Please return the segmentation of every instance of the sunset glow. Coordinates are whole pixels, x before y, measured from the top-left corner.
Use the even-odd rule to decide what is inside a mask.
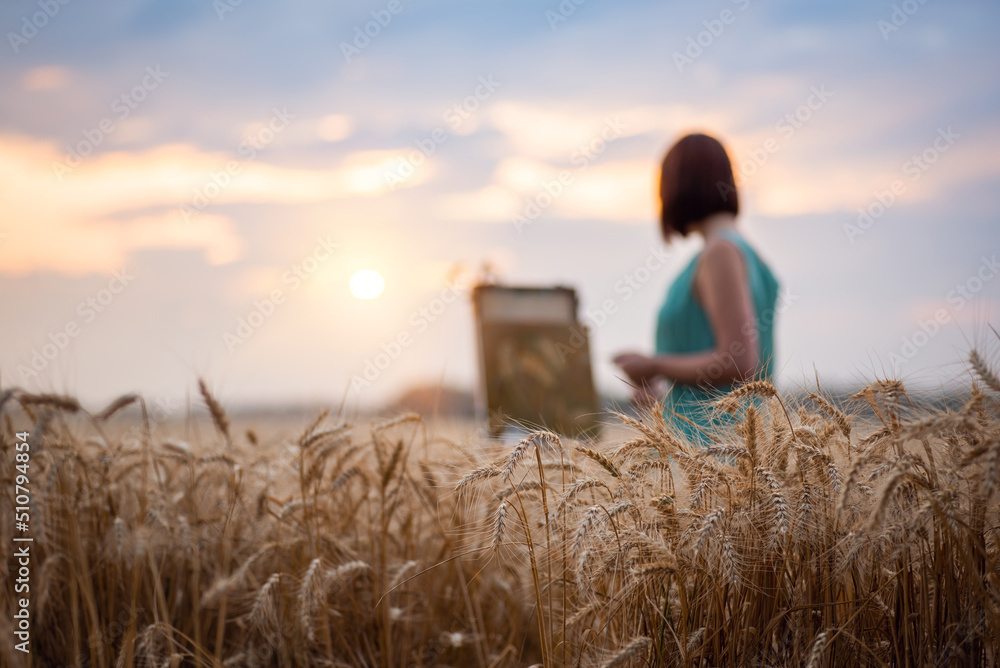
[[[611,358],[619,350],[648,348],[667,286],[701,247],[697,236],[664,243],[659,227],[659,169],[665,150],[684,132],[705,132],[722,138],[737,175],[741,229],[764,255],[792,297],[777,326],[778,385],[818,375],[847,385],[884,370],[938,308],[949,308],[949,322],[898,369],[904,380],[931,385],[969,343],[984,340],[1000,303],[1000,279],[987,280],[999,242],[996,223],[1000,135],[995,29],[1000,23],[1000,3],[975,0],[959,3],[758,3],[734,0],[718,3],[400,3],[406,11],[385,23],[386,3],[312,3],[302,13],[266,3],[137,1],[126,11],[102,0],[84,4],[44,1],[0,6],[7,56],[0,59],[0,184],[0,302],[10,318],[0,325],[0,377],[28,391],[71,393],[100,404],[127,389],[180,399],[196,373],[228,382],[226,397],[235,402],[337,398],[366,361],[406,331],[413,344],[353,402],[372,407],[427,379],[469,389],[478,381],[471,299],[453,286],[453,265],[510,285],[573,287],[595,331],[589,343],[597,388],[611,394],[623,387]],[[90,323],[78,312],[121,271],[137,278]],[[82,329],[53,360],[36,356],[73,322]],[[824,323],[837,319],[867,323],[830,343]],[[670,253],[660,270],[646,274],[647,259]],[[958,300],[947,297],[971,279],[975,290]]]
[[[384,287],[384,278],[376,271],[367,269],[355,272],[351,277],[350,282],[350,290],[352,295],[356,298],[362,300],[372,300],[378,298],[383,293]]]

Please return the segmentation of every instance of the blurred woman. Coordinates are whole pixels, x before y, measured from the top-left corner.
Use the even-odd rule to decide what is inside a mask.
[[[647,403],[655,399],[657,379],[664,379],[672,384],[664,399],[664,417],[696,446],[711,442],[705,431],[720,419],[708,404],[742,380],[772,377],[775,307],[780,285],[769,268],[737,230],[739,201],[730,160],[723,146],[715,139],[703,134],[690,134],[682,138],[665,154],[660,177],[661,229],[667,244],[676,236],[694,234],[703,238],[704,246],[671,285],[657,317],[655,355],[649,356],[629,351],[613,358],[635,386],[637,402]]]

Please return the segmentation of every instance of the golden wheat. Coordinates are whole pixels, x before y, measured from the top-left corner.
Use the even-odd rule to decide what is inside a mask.
[[[148,429],[141,398],[125,394],[91,418],[74,398],[0,391],[3,419],[1,479],[12,488],[14,430],[31,431],[35,565],[32,585],[35,665],[348,666],[505,666],[898,665],[994,665],[1000,640],[1000,408],[994,370],[975,352],[968,361],[985,392],[973,386],[968,400],[947,409],[913,406],[902,382],[878,379],[857,393],[849,409],[816,392],[793,403],[765,382],[746,383],[717,404],[735,418],[711,434],[712,446],[700,449],[672,430],[657,410],[619,417],[631,434],[620,444],[575,444],[552,432],[536,431],[501,453],[493,444],[428,441],[420,417],[411,413],[362,426],[333,421],[326,411],[272,453],[255,434],[237,444],[228,415],[202,382],[198,386],[225,449]],[[12,578],[12,521],[0,517],[0,574]],[[8,587],[0,607],[0,627],[12,629],[13,593]],[[3,665],[28,665],[6,645],[0,649]]]

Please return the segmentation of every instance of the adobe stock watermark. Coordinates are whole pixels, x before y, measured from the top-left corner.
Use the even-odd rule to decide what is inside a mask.
[[[73,319],[68,320],[60,327],[48,333],[47,342],[38,347],[32,348],[28,364],[18,364],[17,371],[22,383],[36,378],[50,366],[68,346],[71,340],[79,336],[85,326],[95,321],[132,282],[136,279],[124,268],[113,273],[105,288],[90,296],[77,305],[76,312],[81,320]]]
[[[415,173],[417,168],[437,152],[439,145],[447,141],[450,135],[444,128],[436,127],[425,137],[414,141],[416,148],[398,159],[396,167],[385,171],[383,175],[389,190],[393,191]],[[452,105],[443,113],[442,118],[454,132],[479,109],[482,104],[491,97],[502,84],[493,79],[493,74],[478,77],[478,84],[471,95]]]
[[[268,122],[260,129],[246,136],[237,149],[237,153],[243,160],[229,160],[221,170],[211,172],[208,180],[201,186],[194,189],[191,201],[180,206],[179,211],[187,224],[212,204],[232,183],[234,178],[241,173],[243,166],[251,162],[257,157],[258,153],[272,143],[279,134],[286,129],[295,115],[290,113],[284,106],[281,110],[274,108]]]
[[[58,15],[63,7],[69,4],[72,0],[38,0],[37,5],[41,10],[22,17],[20,30],[16,33],[12,31],[7,33],[8,40],[15,54],[19,53],[20,49],[32,39]]]
[[[571,154],[570,163],[576,166],[575,170],[562,169],[554,179],[542,182],[540,190],[533,196],[526,198],[520,211],[512,214],[511,221],[519,235],[526,226],[535,223],[545,210],[549,208],[564,192],[566,188],[575,182],[577,174],[581,173],[605,151],[608,144],[622,137],[628,125],[617,116],[612,119],[607,119],[601,131],[586,144],[582,145]]]
[[[753,176],[768,162],[771,156],[779,152],[785,142],[791,139],[795,134],[800,129],[814,117],[814,113],[820,110],[834,95],[823,83],[818,86],[810,86],[810,93],[802,104],[791,111],[784,114],[774,125],[774,130],[782,139],[781,141],[773,135],[766,138],[759,146],[746,152],[746,157],[738,161],[737,167],[741,182],[745,183]],[[716,185],[724,201],[736,190],[729,184],[719,180]]]
[[[61,182],[67,174],[71,173],[111,134],[117,129],[119,123],[127,119],[163,82],[171,74],[161,70],[161,65],[147,66],[144,75],[138,84],[114,99],[109,107],[114,116],[101,119],[96,126],[81,132],[83,139],[72,145],[67,145],[64,161],[54,161],[52,165],[57,179]]]
[[[905,0],[898,4],[893,4],[891,13],[888,20],[881,19],[876,22],[876,26],[879,30],[884,40],[888,41],[891,34],[901,29],[909,20],[928,0]]]
[[[620,297],[609,297],[593,308],[584,309],[582,317],[585,322],[574,324],[570,329],[568,344],[557,343],[555,349],[560,362],[565,363],[568,357],[584,346],[587,341],[587,333],[601,329],[620,312],[621,305],[627,302],[650,281],[653,275],[664,267],[673,253],[670,249],[659,246],[650,246],[643,262],[630,271],[625,273],[613,284],[613,292]]]
[[[274,288],[265,297],[254,300],[252,309],[244,316],[238,317],[235,330],[223,332],[222,337],[228,351],[232,353],[240,346],[248,341],[275,313],[280,305],[284,303],[289,294],[296,291],[320,269],[321,265],[330,260],[340,245],[331,241],[331,234],[317,239],[315,245],[309,254],[282,273],[281,284],[287,286],[286,290]]]
[[[354,57],[360,55],[382,32],[386,28],[390,25],[394,17],[400,14],[406,7],[402,0],[389,0],[384,9],[370,11],[373,19],[361,25],[355,25],[353,31],[353,38],[351,42],[341,42],[339,46],[346,62],[350,63]]]
[[[1000,264],[997,260],[997,254],[990,257],[982,256],[979,266],[976,271],[964,281],[954,286],[944,298],[952,309],[942,307],[935,310],[933,318],[918,321],[918,329],[911,334],[902,338],[899,350],[890,353],[888,359],[894,374],[899,375],[903,367],[911,361],[941,330],[943,326],[953,321],[957,313],[963,309],[965,305],[972,301],[1000,271]]]
[[[220,22],[225,20],[226,15],[235,11],[243,2],[243,0],[213,0],[213,8],[216,12],[218,18]]]
[[[426,304],[411,312],[408,321],[408,326],[391,339],[383,341],[380,345],[380,352],[365,359],[361,372],[353,374],[350,383],[350,389],[357,395],[377,381],[382,375],[414,342],[425,331],[453,304],[474,286],[471,278],[461,274],[453,280],[448,280],[438,294]]]
[[[705,29],[700,31],[695,35],[687,37],[687,45],[683,52],[673,51],[672,58],[679,73],[683,74],[685,66],[691,65],[705,53],[725,31],[726,27],[734,23],[739,15],[731,9],[722,9],[717,18],[704,20],[702,24]],[[751,0],[730,0],[742,12],[750,6]]]
[[[586,0],[562,0],[557,7],[556,11],[550,10],[546,10],[545,17],[552,31],[556,31],[558,25],[567,21],[569,17],[573,15],[579,6],[585,4]]]
[[[857,239],[873,227],[874,223],[884,215],[908,189],[907,182],[900,177],[892,181],[886,190],[877,190],[873,192],[873,198],[868,205],[858,209],[858,216],[855,223],[844,223],[843,228],[848,241],[853,245]],[[937,128],[937,135],[931,144],[921,152],[914,154],[901,165],[901,175],[908,177],[910,183],[918,181],[955,143],[961,136],[949,126],[945,128]]]

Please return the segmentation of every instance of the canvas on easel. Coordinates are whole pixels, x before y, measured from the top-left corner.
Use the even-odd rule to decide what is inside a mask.
[[[587,328],[577,320],[577,300],[574,289],[562,287],[541,288],[480,285],[473,292],[480,370],[479,407],[488,424],[490,434],[495,437],[512,425],[543,428],[567,435],[594,435],[598,432],[597,401],[593,381]]]

